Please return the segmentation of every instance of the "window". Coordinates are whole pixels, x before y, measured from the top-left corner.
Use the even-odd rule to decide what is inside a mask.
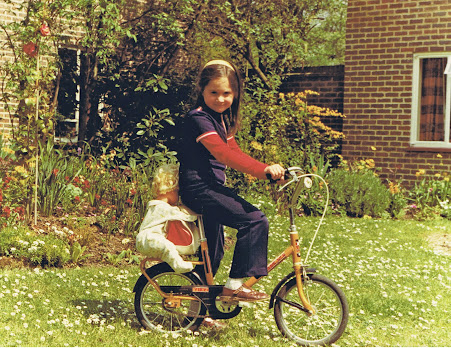
[[[414,55],[413,78],[412,113],[412,119],[411,146],[416,147],[447,148],[451,148],[450,130],[451,106],[451,53],[446,54],[438,54],[434,55],[428,54]]]
[[[62,142],[78,142],[79,116],[80,89],[79,85],[80,73],[80,50],[61,48],[58,51],[62,64],[60,72],[59,89],[58,93],[57,120],[55,130],[55,139]]]

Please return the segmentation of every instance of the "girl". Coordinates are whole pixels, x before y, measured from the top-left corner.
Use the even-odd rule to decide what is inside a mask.
[[[241,152],[233,136],[240,126],[239,107],[242,87],[237,69],[227,61],[214,60],[209,62],[203,67],[198,84],[199,94],[196,108],[186,115],[178,157],[180,162],[180,196],[185,205],[196,212],[203,215],[208,246],[214,275],[216,273],[224,254],[224,238],[223,225],[237,229],[237,239],[230,273],[222,294],[222,298],[229,298],[241,301],[258,301],[268,298],[267,294],[247,288],[243,285],[245,277],[258,277],[267,275],[267,262],[268,220],[262,212],[225,186],[225,168],[228,166],[261,179],[266,179],[269,173],[274,180],[283,178],[285,170],[280,164],[268,165],[260,162]]]

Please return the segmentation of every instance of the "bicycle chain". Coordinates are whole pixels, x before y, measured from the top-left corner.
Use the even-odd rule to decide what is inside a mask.
[[[200,318],[211,318],[211,316],[206,314],[207,315],[192,315],[181,313],[176,312],[170,308],[166,306],[165,307],[164,300],[163,298],[162,302],[162,306],[164,310],[170,313],[172,314],[170,315],[175,315],[181,317]],[[206,308],[208,308],[207,304],[200,298],[198,296],[192,295],[193,296],[197,298]],[[239,302],[231,301],[232,305],[233,307],[233,305],[237,306]],[[226,312],[221,312],[224,313],[228,313]],[[218,309],[217,305],[216,308]]]

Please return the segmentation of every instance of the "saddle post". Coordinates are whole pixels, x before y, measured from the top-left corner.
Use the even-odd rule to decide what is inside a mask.
[[[212,269],[208,249],[207,241],[204,228],[203,219],[202,215],[198,215],[198,226],[200,234],[200,241],[202,257],[204,268],[206,280],[208,285],[214,285],[214,281]]]

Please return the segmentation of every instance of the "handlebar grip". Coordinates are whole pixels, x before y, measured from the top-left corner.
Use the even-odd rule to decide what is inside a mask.
[[[281,180],[279,179],[276,180],[272,179],[272,178],[271,174],[267,173],[266,175],[267,179],[271,182],[269,183],[275,183]],[[290,175],[288,169],[285,169],[284,180],[288,180],[290,177]]]
[[[275,183],[279,180],[276,180],[272,179],[272,178],[271,174],[267,173],[266,175],[267,179],[271,182],[269,183]]]

